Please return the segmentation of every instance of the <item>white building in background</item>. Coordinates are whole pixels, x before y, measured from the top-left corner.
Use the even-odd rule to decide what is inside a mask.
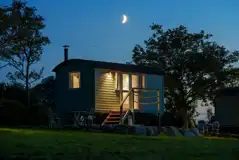
[[[199,114],[198,118],[197,116],[196,118],[197,122],[199,120],[208,120],[207,117],[207,110],[208,108],[212,108],[213,113],[215,113],[214,107],[211,105],[207,106],[203,106],[201,105],[201,101],[198,101],[197,104],[197,109],[196,109]]]

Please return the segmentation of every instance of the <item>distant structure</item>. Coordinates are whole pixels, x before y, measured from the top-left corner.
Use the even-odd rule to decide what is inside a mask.
[[[215,110],[215,119],[220,122],[221,128],[226,127],[226,128],[232,130],[230,129],[237,130],[239,133],[239,115],[238,117],[239,109],[238,105],[239,103],[239,87],[227,87],[229,88],[225,88],[218,91],[216,99]]]

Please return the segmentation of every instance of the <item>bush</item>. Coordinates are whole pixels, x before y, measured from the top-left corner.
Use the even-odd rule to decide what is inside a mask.
[[[107,116],[109,114],[107,113],[103,113],[97,112],[93,115],[95,116],[94,123],[97,124],[102,124]]]
[[[161,125],[164,126],[172,126],[180,128],[183,126],[183,118],[177,115],[177,116],[170,112],[164,112],[162,116],[161,117]]]
[[[47,125],[48,123],[48,110],[49,106],[39,105],[34,105],[29,109],[27,109],[27,107],[21,103],[17,101],[11,100],[4,100],[0,102],[0,125],[5,126],[9,126],[28,125]]]
[[[32,106],[31,107],[28,111],[28,114],[25,124],[30,125],[48,125],[48,109],[51,107],[41,104],[37,104]]]
[[[9,126],[18,125],[22,124],[24,120],[24,117],[26,117],[27,110],[26,106],[25,106],[21,103],[17,101],[11,100],[2,100],[0,103],[0,125],[5,125]]]
[[[158,121],[159,123],[158,119],[158,115],[150,113],[145,113],[135,112],[135,123],[138,124],[142,124],[146,126],[158,126]]]
[[[164,112],[161,117],[161,125],[164,126],[173,126],[175,122],[175,120],[174,115],[170,112]]]

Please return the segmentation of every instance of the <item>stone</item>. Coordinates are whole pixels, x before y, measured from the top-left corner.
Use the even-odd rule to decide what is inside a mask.
[[[152,136],[153,134],[153,132],[151,128],[147,127],[146,130],[146,135],[148,136]]]
[[[149,126],[147,127],[146,128],[148,137],[149,136],[158,136],[158,131],[157,127]]]
[[[176,137],[177,136],[183,136],[181,132],[180,133],[179,129],[173,126],[171,126],[172,129]]]
[[[135,134],[135,126],[128,126],[128,134]]]
[[[153,136],[158,136],[159,135],[159,131],[158,127],[152,127],[153,132],[154,132]]]
[[[114,128],[114,132],[117,133],[121,133],[125,134],[128,133],[128,126],[126,125],[116,125]]]
[[[193,128],[189,130],[195,134],[195,136],[200,136],[200,133],[198,129],[197,128]]]
[[[165,128],[163,127],[159,127],[158,132],[161,133],[165,133]]]
[[[169,136],[182,136],[182,135],[176,127],[170,126],[168,127],[166,127],[166,134]]]
[[[138,135],[147,135],[147,132],[145,126],[137,126],[136,124],[135,129],[135,133]]]
[[[184,136],[190,137],[191,136],[195,136],[195,134],[189,130],[185,130],[184,132]]]
[[[114,132],[114,127],[111,125],[106,125],[102,126],[102,131],[105,132],[110,133]]]

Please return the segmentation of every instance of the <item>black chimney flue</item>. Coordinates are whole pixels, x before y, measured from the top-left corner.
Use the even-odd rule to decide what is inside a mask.
[[[67,45],[65,45],[63,46],[64,50],[64,61],[67,61],[68,59],[68,50],[69,46]]]

